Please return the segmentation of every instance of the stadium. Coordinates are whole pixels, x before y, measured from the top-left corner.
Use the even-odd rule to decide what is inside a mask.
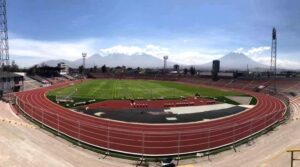
[[[169,81],[139,80],[102,79],[100,80],[90,80],[68,81],[51,86],[18,93],[15,96],[15,104],[18,111],[23,113],[31,119],[62,135],[66,136],[78,142],[102,149],[107,155],[111,152],[121,153],[143,157],[155,157],[178,156],[192,154],[198,155],[200,154],[204,155],[209,154],[214,151],[227,146],[234,147],[236,144],[250,140],[256,135],[285,120],[288,114],[288,102],[284,95],[270,96],[260,92],[252,92],[253,88],[259,86],[262,81],[249,81],[252,83],[244,84],[238,82],[234,84],[227,84],[226,82],[204,83],[208,80],[194,80],[191,83],[184,79]],[[171,109],[175,110],[181,108],[180,112],[189,112],[190,110],[198,110],[200,106],[212,107],[222,100],[229,95],[249,96],[256,99],[256,103],[253,107],[224,115],[215,114],[214,111],[207,111],[216,116],[211,119],[201,121],[201,114],[198,120],[191,121],[192,118],[184,118],[188,122],[166,121],[156,123],[152,123],[158,118],[152,117],[147,123],[135,122],[141,119],[140,116],[143,111],[142,117],[147,117],[147,113],[162,113],[167,119],[168,115],[162,109]],[[91,108],[100,108],[108,110],[108,112],[123,112],[124,109],[134,113],[130,115],[131,121],[126,120],[114,120],[114,115],[110,118],[98,118],[85,113]],[[84,103],[81,111],[72,111],[56,103],[62,103],[67,106]],[[99,94],[98,98],[89,94],[95,84],[106,84],[92,95]],[[127,82],[141,82],[142,88],[133,90],[136,85],[128,86]],[[163,89],[160,87],[153,88],[154,83],[167,84],[169,89]],[[187,114],[191,117],[197,117],[197,112],[197,111]],[[143,91],[152,89],[152,93],[151,97]],[[170,117],[176,118],[176,116],[184,115],[184,113],[178,114],[173,113]],[[191,92],[186,91],[180,92],[175,87],[183,89],[191,90]],[[47,94],[50,99],[55,95],[58,99],[52,98],[53,102],[47,98]],[[201,97],[194,97],[192,93],[199,95]],[[97,103],[101,98],[106,100]],[[157,103],[151,107],[153,101]],[[190,85],[196,85],[199,87],[193,87]],[[127,93],[122,87],[126,87]],[[214,97],[220,97],[219,101]],[[145,83],[152,84],[152,87]],[[91,101],[91,104],[85,104]]]
[[[107,157],[113,157],[137,161],[136,165],[143,165],[148,163],[161,162],[161,166],[177,161],[177,165],[190,159],[204,158],[219,154],[228,150],[236,150],[262,138],[290,120],[297,118],[298,95],[300,86],[298,78],[287,78],[282,75],[258,78],[254,77],[241,77],[233,78],[223,77],[223,73],[218,71],[219,67],[213,63],[211,75],[204,77],[199,74],[194,76],[190,75],[174,74],[165,71],[145,74],[111,73],[96,72],[90,73],[86,77],[82,74],[65,74],[54,77],[46,77],[41,74],[28,77],[25,75],[23,91],[4,94],[4,99],[11,103],[15,113],[19,116],[25,118],[35,125],[77,146],[99,153]],[[42,69],[45,74],[61,69],[47,67],[46,71]],[[34,87],[25,88],[29,84]]]
[[[299,10],[293,7],[299,5],[294,2],[242,2],[234,1],[230,3],[189,1],[184,3],[175,1],[166,2],[154,1],[113,1],[59,2],[46,0],[42,3],[38,2],[23,2],[9,1],[8,7],[5,0],[0,0],[0,166],[95,166],[126,167],[136,166],[173,167],[220,166],[224,167],[241,166],[251,166],[275,167],[300,165],[296,154],[300,153],[300,120],[300,73],[296,33],[300,32],[297,24],[298,17],[292,17]],[[277,49],[277,27],[280,31],[279,53]],[[8,23],[13,24],[10,31],[12,38],[9,43]],[[7,7],[12,11],[8,22]]]

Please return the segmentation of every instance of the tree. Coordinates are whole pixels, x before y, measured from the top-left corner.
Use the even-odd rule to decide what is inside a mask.
[[[101,68],[102,73],[106,73],[107,72],[107,68],[106,65],[103,65]]]
[[[11,66],[11,71],[14,72],[18,71],[19,69],[18,65],[16,64],[14,60],[13,59]]]
[[[184,74],[185,76],[188,72],[188,69],[187,68],[184,68],[183,72],[184,70]]]
[[[195,67],[191,66],[190,69],[190,73],[193,77],[196,73],[196,71]]]
[[[178,64],[174,64],[173,68],[175,69],[173,70],[179,71],[180,66]]]
[[[136,74],[140,74],[138,73],[142,70],[141,69],[140,67],[137,67],[134,72]]]
[[[78,70],[80,74],[81,73],[82,75],[83,71],[83,66],[81,66],[83,65],[79,66]]]
[[[97,72],[97,67],[98,69],[97,65],[94,65],[93,70],[93,72]]]
[[[36,75],[37,69],[37,65],[35,65],[31,67],[27,70],[27,74],[30,75]]]

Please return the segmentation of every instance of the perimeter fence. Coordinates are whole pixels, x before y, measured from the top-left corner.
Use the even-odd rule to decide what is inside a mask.
[[[232,122],[221,121],[223,120],[209,122],[201,124],[196,123],[182,126],[181,125],[171,126],[166,125],[148,126],[136,124],[136,126],[129,125],[117,122],[104,120],[87,119],[87,116],[75,113],[63,111],[58,105],[58,108],[49,109],[38,107],[25,100],[16,97],[15,102],[17,110],[23,113],[27,116],[45,126],[54,130],[59,134],[65,135],[77,141],[106,150],[107,152],[112,151],[134,155],[143,156],[158,156],[177,155],[204,152],[233,144],[248,138],[283,120],[285,117],[286,110],[284,109],[272,112],[266,111],[253,111],[244,117],[236,116]]]

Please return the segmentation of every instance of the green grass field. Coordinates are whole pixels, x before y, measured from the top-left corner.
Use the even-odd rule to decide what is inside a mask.
[[[112,80],[106,79],[104,80],[90,80],[79,83],[69,87],[61,88],[51,91],[47,95],[52,101],[54,97],[59,96],[66,97],[68,96],[74,99],[95,99],[98,101],[110,99],[152,99],[163,98],[167,99],[180,98],[180,96],[193,96],[197,93],[201,96],[217,97],[221,98],[225,96],[242,95],[236,92],[224,91],[216,89],[202,87],[198,87],[179,83],[166,81],[142,80]]]

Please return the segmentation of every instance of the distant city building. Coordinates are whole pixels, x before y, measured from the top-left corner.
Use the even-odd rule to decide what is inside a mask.
[[[212,67],[212,79],[214,80],[218,80],[218,74],[220,70],[220,61],[218,60],[213,60]]]
[[[219,77],[217,78],[233,78],[235,77],[235,73],[233,72],[218,72],[217,76]],[[201,77],[211,78],[213,77],[213,73],[211,72],[207,72],[203,71],[205,72],[199,72],[198,76],[199,75]]]
[[[0,99],[4,93],[14,92],[22,90],[23,88],[24,82],[23,84],[24,78],[23,76],[12,73],[6,72],[1,72],[0,75]]]
[[[58,64],[58,66],[60,69],[60,75],[65,75],[69,74],[69,67],[63,62],[62,62]]]

